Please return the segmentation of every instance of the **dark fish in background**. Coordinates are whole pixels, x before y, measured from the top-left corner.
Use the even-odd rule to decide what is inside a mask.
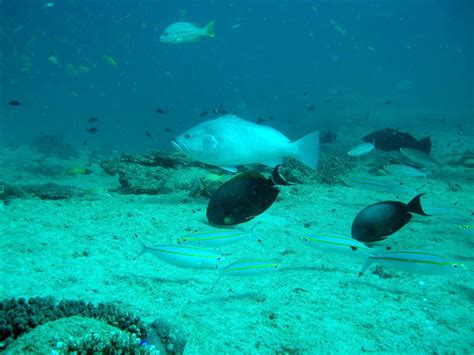
[[[309,111],[314,111],[315,110],[315,106],[311,105],[312,106],[308,106],[307,109]]]
[[[210,113],[206,111],[204,111],[200,113],[199,116],[200,117],[204,117],[208,115]]]
[[[157,108],[155,111],[156,113],[161,114],[165,114],[166,112],[165,110],[161,108]]]
[[[385,201],[376,203],[369,206],[360,211],[356,216],[353,222],[351,230],[352,238],[365,243],[371,243],[380,241],[385,239],[390,235],[398,231],[409,222],[412,217],[412,213],[428,216],[423,210],[420,201],[421,197],[425,194],[418,194],[407,204],[397,201]]]
[[[309,95],[308,94],[308,92],[306,91],[302,94],[305,96]]]
[[[98,128],[94,127],[90,127],[92,128],[88,128],[87,131],[87,132],[91,134],[95,134],[98,130]]]
[[[88,120],[89,124],[90,123],[98,122],[98,118],[94,117],[90,117]]]
[[[417,149],[429,155],[431,151],[431,137],[426,137],[420,140],[416,140],[414,137],[407,133],[401,132],[393,129],[385,128],[372,132],[361,139],[367,143],[373,143],[376,149],[384,151],[398,151],[402,148],[406,148]]]
[[[263,117],[259,116],[257,119],[256,123],[259,124],[261,124],[267,121],[267,119]]]
[[[82,145],[85,146],[87,145],[87,141],[85,140],[84,140]]]
[[[228,111],[224,109],[222,104],[221,103],[218,107],[214,107],[211,111],[212,113],[217,114],[226,114],[227,112]]]
[[[173,132],[173,130],[169,128],[164,128],[163,130],[166,132]]]
[[[330,99],[325,99],[324,102],[326,103],[333,102],[333,99],[328,98]]]
[[[262,213],[270,207],[274,202],[279,194],[279,190],[275,185],[289,185],[278,173],[279,164],[274,169],[271,178],[266,178],[261,174],[254,171],[246,172],[238,175],[223,184],[211,197],[207,208],[206,215],[210,224],[224,226],[235,225],[249,221]]]
[[[385,102],[386,106],[387,105],[392,103],[392,101],[388,100],[386,101]]]
[[[152,138],[152,136],[149,132],[145,132],[145,135],[150,138]]]
[[[327,144],[332,143],[336,141],[336,135],[338,135],[334,132],[328,131],[324,131],[326,132],[321,133],[320,138],[320,143]]]
[[[11,100],[9,103],[9,105],[14,106],[20,106],[21,104],[21,102],[17,100]]]

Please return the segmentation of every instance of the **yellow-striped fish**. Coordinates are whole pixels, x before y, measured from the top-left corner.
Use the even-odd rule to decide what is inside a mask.
[[[172,245],[174,244],[151,246],[147,245],[142,241],[140,240],[142,246],[142,250],[133,260],[137,259],[140,256],[145,253],[150,253],[165,262],[179,267],[190,268],[216,268],[224,259],[224,257],[213,250],[189,245]]]
[[[219,276],[214,284],[209,291],[212,291],[218,283],[222,276],[252,276],[265,274],[274,272],[280,270],[281,264],[275,260],[262,258],[254,258],[252,259],[244,259],[238,260],[229,264],[221,269]]]
[[[275,260],[262,258],[255,258],[253,259],[242,259],[231,263],[223,268],[221,272],[222,275],[231,276],[251,276],[274,272],[280,269],[281,264]]]
[[[367,257],[374,253],[373,249],[369,247],[363,243],[351,238],[346,237],[338,235],[328,234],[313,234],[313,235],[302,237],[302,241],[307,245],[312,248],[324,251],[340,254],[356,256]]]
[[[457,226],[467,234],[474,234],[474,224],[464,224]]]
[[[411,273],[426,274],[449,274],[462,268],[463,265],[452,259],[439,255],[417,250],[403,250],[399,251],[391,251],[370,256],[363,267],[359,274],[360,277],[369,268],[372,263],[376,263],[386,267]]]
[[[242,239],[253,235],[253,231],[245,231],[237,229],[232,229],[213,229],[192,233],[179,239],[179,243],[190,245],[194,245],[208,247],[218,247],[228,245],[236,242]]]

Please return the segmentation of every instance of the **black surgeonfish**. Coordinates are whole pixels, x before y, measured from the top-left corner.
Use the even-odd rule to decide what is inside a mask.
[[[210,224],[224,226],[235,225],[249,221],[262,213],[270,207],[276,199],[279,193],[279,189],[275,185],[290,185],[279,175],[278,171],[279,165],[274,168],[271,178],[265,178],[262,174],[252,171],[243,173],[238,175],[226,182],[212,195],[208,205],[206,215]]]
[[[371,243],[383,240],[400,229],[409,222],[412,217],[412,213],[428,216],[423,210],[420,201],[421,197],[425,194],[418,194],[407,204],[397,201],[385,201],[376,203],[366,207],[357,214],[353,222],[351,232],[352,238],[365,243]]]
[[[431,151],[431,137],[426,137],[420,140],[416,140],[414,137],[407,133],[401,132],[393,129],[385,128],[372,132],[361,139],[367,143],[373,143],[376,149],[384,151],[397,151],[401,148],[408,148],[420,150],[429,155]]]

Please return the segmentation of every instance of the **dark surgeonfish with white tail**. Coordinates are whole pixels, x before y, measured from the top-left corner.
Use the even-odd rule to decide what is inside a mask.
[[[292,143],[285,135],[275,129],[268,126],[260,125],[247,121],[234,115],[226,115],[197,125],[172,140],[171,145],[179,151],[198,161],[217,166],[232,172],[238,171],[235,166],[255,163],[273,167],[282,163],[284,157],[291,157],[295,158],[308,167],[313,169],[317,168],[319,156],[319,132],[313,132]]]
[[[392,234],[399,230],[411,220],[413,213],[421,215],[428,216],[423,210],[420,201],[421,197],[425,194],[418,194],[407,204],[397,201],[385,201],[376,203],[362,209],[356,216],[353,222],[351,230],[352,238],[364,243],[374,243],[385,239]]]
[[[229,226],[247,222],[266,211],[274,202],[279,194],[279,190],[275,185],[290,185],[278,174],[279,164],[273,170],[272,177],[268,178],[259,173],[251,171],[240,174],[229,180],[217,189],[211,197],[207,208],[206,215],[210,224],[220,226]]]

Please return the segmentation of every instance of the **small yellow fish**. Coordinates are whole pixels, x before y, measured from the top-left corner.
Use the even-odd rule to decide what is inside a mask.
[[[109,64],[113,66],[117,66],[118,64],[118,63],[115,59],[110,56],[106,55],[104,55],[103,58],[107,64]]]
[[[84,167],[77,166],[73,166],[66,169],[66,174],[72,176],[79,175],[88,175],[92,173],[93,172],[89,169]]]

